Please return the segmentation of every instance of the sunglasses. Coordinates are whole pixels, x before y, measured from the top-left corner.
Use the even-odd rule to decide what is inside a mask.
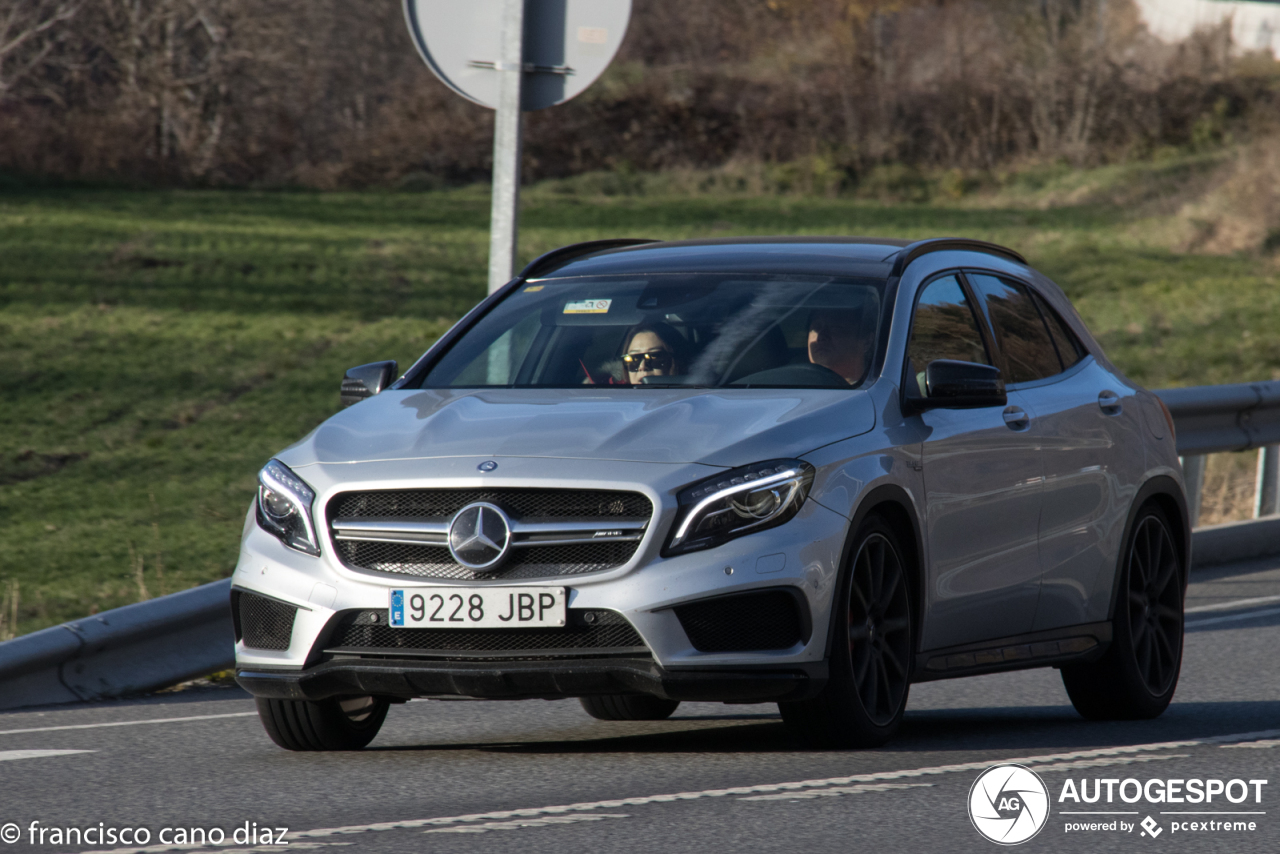
[[[673,364],[673,355],[667,350],[656,350],[644,353],[627,353],[622,356],[622,360],[628,372],[637,372],[643,370],[670,370]]]

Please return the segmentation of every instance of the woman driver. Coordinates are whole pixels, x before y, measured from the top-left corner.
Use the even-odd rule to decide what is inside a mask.
[[[646,322],[633,327],[627,334],[621,358],[626,376],[624,381],[634,384],[640,383],[647,377],[663,377],[683,375],[688,369],[685,338],[676,330],[664,322]]]

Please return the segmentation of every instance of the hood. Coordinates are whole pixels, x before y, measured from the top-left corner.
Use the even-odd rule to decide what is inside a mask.
[[[401,460],[462,456],[563,458],[663,463],[696,463],[732,467],[771,458],[796,457],[811,450],[871,430],[875,424],[874,407],[866,391],[730,389],[704,390],[680,389],[506,389],[432,390],[388,390],[339,413],[277,457],[291,467],[313,464]]]

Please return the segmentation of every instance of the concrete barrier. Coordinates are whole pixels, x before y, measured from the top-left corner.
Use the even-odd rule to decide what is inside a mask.
[[[234,641],[229,604],[230,580],[224,580],[46,629],[0,644],[0,709],[120,697],[154,690],[234,666]]]
[[[1192,570],[1239,561],[1280,555],[1280,515],[1258,519],[1194,529],[1192,535]]]

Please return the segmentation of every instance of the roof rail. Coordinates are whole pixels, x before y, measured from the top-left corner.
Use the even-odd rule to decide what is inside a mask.
[[[527,280],[550,272],[577,258],[596,252],[611,249],[662,242],[652,239],[618,238],[582,242],[562,247],[543,254],[528,264],[519,275],[520,279]]]
[[[960,238],[937,238],[918,241],[908,245],[894,256],[894,265],[890,275],[900,277],[910,263],[923,255],[938,251],[955,250],[968,250],[1001,256],[1023,265],[1028,263],[1020,253],[993,243],[974,239]]]

